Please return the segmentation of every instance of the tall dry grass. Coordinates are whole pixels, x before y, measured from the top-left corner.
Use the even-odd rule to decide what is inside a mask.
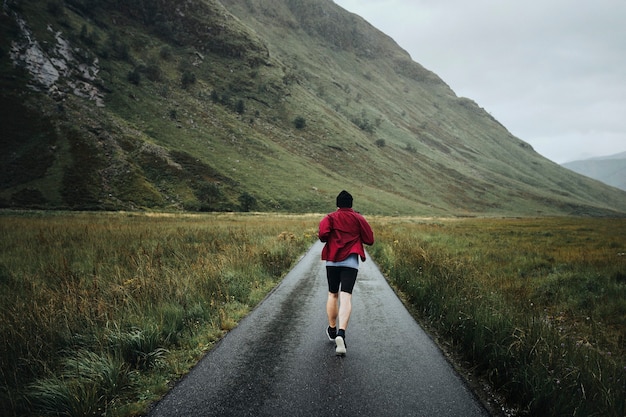
[[[0,332],[1,408],[9,415],[131,415],[140,412],[147,403],[166,390],[168,381],[184,373],[207,348],[263,298],[315,238],[317,217],[277,215],[238,215],[226,214],[184,215],[105,213],[1,213],[0,218]]]
[[[204,214],[200,215],[170,215],[110,213],[16,213],[0,212],[0,324],[1,406],[7,415],[138,415],[145,406],[167,390],[170,381],[185,373],[222,333],[232,328],[276,283],[293,262],[315,239],[318,216]],[[370,251],[392,283],[406,295],[422,319],[516,407],[519,415],[624,416],[626,384],[626,219],[498,219],[426,220],[407,218],[371,218],[378,241]]]
[[[575,218],[553,219],[476,219],[429,221],[387,218],[376,221],[378,243],[372,249],[373,256],[395,286],[405,294],[421,318],[474,367],[474,371],[489,382],[515,406],[519,415],[548,416],[583,416],[624,417],[626,409],[626,219],[591,219]]]

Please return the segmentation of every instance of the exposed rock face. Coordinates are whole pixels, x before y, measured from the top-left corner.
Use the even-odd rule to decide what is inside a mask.
[[[78,62],[68,41],[63,38],[61,32],[54,33],[56,43],[49,51],[45,51],[36,39],[24,20],[15,15],[16,21],[21,31],[22,39],[18,42],[12,42],[10,54],[12,61],[16,65],[25,67],[33,77],[33,83],[29,86],[36,90],[44,90],[57,100],[62,100],[67,92],[71,92],[77,96],[94,101],[97,106],[104,107],[103,94],[95,84],[99,70],[97,57],[90,63]],[[48,27],[48,31],[52,31],[52,27]]]

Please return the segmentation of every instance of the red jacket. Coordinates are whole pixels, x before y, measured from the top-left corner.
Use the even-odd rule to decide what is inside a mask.
[[[338,208],[338,210],[325,216],[320,222],[318,236],[321,241],[326,242],[321,254],[322,260],[327,260],[335,262],[343,261],[350,255],[354,253],[358,254],[363,262],[366,260],[365,252],[363,244],[371,245],[375,242],[373,232],[370,226],[363,216],[356,212],[351,208]]]

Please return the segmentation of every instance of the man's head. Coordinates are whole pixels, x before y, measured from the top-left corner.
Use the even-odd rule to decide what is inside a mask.
[[[337,195],[336,202],[337,207],[342,208],[352,208],[353,200],[353,198],[351,194],[344,190]]]

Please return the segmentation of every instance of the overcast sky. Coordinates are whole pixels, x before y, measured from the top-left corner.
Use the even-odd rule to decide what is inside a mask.
[[[587,0],[575,2],[570,0],[334,0],[342,8],[359,15],[393,39],[411,55],[412,59],[438,75],[460,96],[472,99],[498,120],[514,135],[531,144],[536,151],[557,163],[615,154],[626,151],[626,0]]]

